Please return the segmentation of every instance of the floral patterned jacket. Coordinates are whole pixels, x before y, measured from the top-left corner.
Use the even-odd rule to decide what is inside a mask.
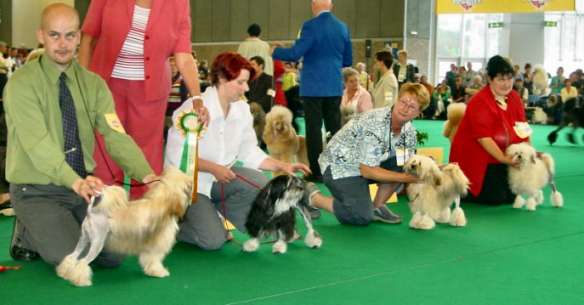
[[[399,135],[393,136],[390,129],[391,123],[391,108],[387,107],[383,107],[362,114],[358,117],[350,121],[332,138],[323,151],[319,158],[320,167],[323,172],[330,166],[331,172],[333,179],[337,179],[349,177],[355,177],[361,175],[359,168],[361,164],[373,167],[379,166],[381,163],[391,157],[395,156],[398,149],[413,153],[416,147],[416,130],[410,121],[404,124]]]

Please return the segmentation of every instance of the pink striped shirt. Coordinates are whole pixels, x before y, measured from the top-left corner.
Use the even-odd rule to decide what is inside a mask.
[[[144,80],[144,41],[146,29],[150,12],[150,9],[135,5],[131,28],[127,35],[122,48],[116,60],[111,77],[129,80]]]

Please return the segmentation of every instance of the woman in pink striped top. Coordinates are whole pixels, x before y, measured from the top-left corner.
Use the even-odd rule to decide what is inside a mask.
[[[141,148],[153,169],[159,174],[163,165],[163,132],[166,104],[171,85],[170,71],[168,61],[171,56],[175,57],[177,66],[183,78],[191,96],[198,97],[200,93],[197,68],[191,53],[191,28],[189,0],[92,0],[82,28],[83,33],[79,54],[79,62],[106,80],[116,103],[116,111],[126,131]],[[97,166],[94,174],[108,184],[123,180],[123,173],[106,154],[103,148],[103,140],[96,146],[95,157]],[[197,109],[206,119],[207,113],[200,100],[194,104]],[[142,187],[132,189],[132,197],[138,197],[146,190]]]

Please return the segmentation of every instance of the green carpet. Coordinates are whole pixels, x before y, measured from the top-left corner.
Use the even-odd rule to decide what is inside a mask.
[[[429,232],[410,230],[407,225],[410,214],[404,197],[392,208],[403,216],[405,221],[400,225],[373,224],[367,227],[351,227],[341,225],[327,212],[315,223],[325,242],[320,250],[307,249],[299,240],[291,245],[287,254],[278,256],[271,254],[270,245],[263,244],[259,252],[251,254],[241,253],[238,242],[229,243],[220,251],[206,252],[185,244],[178,244],[165,262],[171,272],[171,277],[163,279],[148,278],[142,274],[135,258],[130,258],[118,269],[94,269],[94,286],[87,288],[75,288],[55,275],[53,268],[41,262],[24,263],[21,270],[0,273],[0,305],[39,304],[258,304],[300,305],[313,304],[356,305],[379,304],[584,304],[584,291],[581,286],[584,281],[584,232],[583,228],[584,208],[581,202],[584,197],[584,143],[577,146],[566,144],[563,132],[559,143],[553,146],[546,144],[545,137],[552,127],[535,125],[534,145],[540,150],[552,153],[557,161],[557,183],[565,198],[565,209],[555,209],[550,206],[548,191],[545,204],[535,212],[513,209],[509,206],[488,207],[471,204],[464,205],[470,224],[464,228],[454,228],[442,225]],[[0,217],[0,265],[14,265],[7,253],[13,218]],[[429,146],[441,146],[447,149],[448,141],[440,135],[443,122],[415,121],[417,128],[429,132]],[[246,237],[237,233],[236,240],[243,241]]]

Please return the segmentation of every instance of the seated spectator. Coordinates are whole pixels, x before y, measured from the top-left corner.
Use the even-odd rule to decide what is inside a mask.
[[[464,87],[463,80],[461,76],[457,76],[455,80],[455,86],[451,88],[452,102],[455,103],[465,102],[466,100],[466,88]]]
[[[366,70],[366,66],[364,62],[359,62],[355,65],[355,69],[358,71],[359,75],[359,82],[360,86],[368,90],[370,89],[371,84],[370,77]]]
[[[532,131],[526,123],[525,112],[519,96],[512,88],[514,75],[513,68],[508,60],[497,55],[488,60],[487,69],[489,84],[471,98],[461,123],[451,145],[450,162],[457,162],[470,181],[470,192],[463,200],[481,203],[492,204],[511,203],[514,197],[509,188],[507,176],[507,166],[513,166],[517,163],[510,157],[504,154],[507,147],[512,144],[527,141]]]
[[[572,82],[570,79],[566,79],[565,81],[564,79],[564,88],[563,88],[560,93],[561,97],[562,104],[563,103],[571,98],[579,96],[578,95],[578,90],[574,87],[572,86]]]
[[[432,99],[433,103],[435,104],[434,108],[434,112],[432,116],[433,119],[446,119],[446,110],[449,104],[452,103],[452,98],[450,88],[447,84],[447,80],[445,78],[436,88],[433,92]]]
[[[529,94],[527,88],[524,87],[523,80],[522,78],[515,78],[514,81],[513,89],[517,92],[520,97],[523,104],[526,107],[528,103]]]
[[[358,77],[359,77],[359,72],[352,68],[345,68],[343,71],[343,76],[345,88],[343,94],[340,105],[341,109],[341,125],[343,125],[356,116],[361,113],[369,110],[373,108],[371,97],[368,91],[360,85]]]
[[[386,203],[391,194],[399,191],[404,183],[416,182],[417,178],[402,172],[402,167],[406,160],[416,152],[416,131],[411,122],[429,104],[429,94],[423,85],[406,82],[401,88],[398,102],[391,107],[385,107],[369,111],[357,117],[338,132],[331,140],[319,158],[320,165],[324,172],[323,179],[333,197],[323,196],[312,183],[307,184],[309,205],[334,213],[340,223],[355,225],[366,225],[373,221],[388,223],[400,223],[402,218],[387,208]],[[378,192],[372,201],[368,190],[371,183],[378,184]]]
[[[552,94],[559,95],[564,86],[564,80],[567,79],[563,76],[564,71],[563,67],[559,67],[557,70],[556,75],[552,77],[550,86],[551,92]]]
[[[292,164],[276,160],[268,156],[259,148],[255,132],[252,125],[253,120],[248,104],[241,98],[248,89],[248,80],[254,76],[255,70],[245,58],[233,51],[219,54],[211,66],[210,79],[211,85],[202,95],[205,106],[209,109],[210,119],[207,130],[203,133],[199,143],[199,171],[197,184],[198,200],[188,208],[181,224],[177,239],[189,243],[194,244],[204,249],[218,249],[227,241],[227,235],[223,222],[218,214],[219,206],[224,204],[226,213],[225,217],[241,231],[245,232],[245,221],[252,204],[261,187],[267,183],[267,178],[258,170],[281,171],[294,175],[298,170],[307,174],[311,171],[305,165],[296,163]],[[175,123],[168,133],[165,164],[185,169],[182,159],[183,149],[186,139],[184,130],[180,130]],[[179,120],[192,111],[192,100],[188,99],[174,114],[173,121]],[[241,160],[242,166],[234,165]]]
[[[482,81],[482,77],[477,73],[472,79],[468,86],[465,89],[466,94],[470,97],[471,97],[477,93],[482,89],[483,85]]]

